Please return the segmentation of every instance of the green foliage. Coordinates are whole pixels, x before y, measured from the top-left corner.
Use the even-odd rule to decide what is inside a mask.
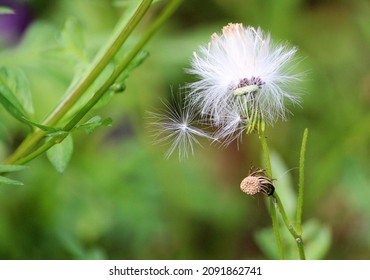
[[[0,176],[0,184],[13,185],[23,185],[23,183],[19,181],[15,180],[2,176]]]
[[[28,167],[22,165],[0,165],[0,173],[4,173],[15,172],[23,170]]]
[[[274,183],[275,187],[278,192],[284,206],[285,211],[294,228],[296,228],[296,211],[298,195],[293,186],[292,181],[292,176],[286,171],[287,169],[279,155],[275,153],[270,153],[272,169],[277,179]],[[302,228],[305,253],[307,259],[321,259],[325,257],[330,249],[331,239],[331,231],[329,226],[321,223],[316,219],[313,218],[303,224]],[[279,257],[278,249],[276,245],[273,229],[267,228],[256,232],[255,239],[259,246],[269,259],[278,259]],[[296,247],[295,240],[283,224],[283,220],[280,217],[280,231],[282,235],[282,241],[286,259],[297,259],[299,258]]]
[[[33,113],[32,101],[27,80],[25,76],[21,70],[13,69],[9,69],[2,67],[0,70],[0,101],[3,106],[11,115],[17,119],[22,122],[27,122],[29,115]]]
[[[99,116],[96,116],[90,119],[86,122],[82,124],[77,125],[75,128],[78,129],[83,129],[86,133],[90,134],[95,131],[96,128],[103,126],[112,126],[112,119],[110,118],[103,119]]]
[[[23,170],[27,167],[23,165],[0,165],[0,174],[15,172]],[[17,180],[12,179],[2,176],[0,176],[0,184],[17,185],[23,185],[23,183]]]
[[[319,222],[315,219],[311,219],[303,224],[303,237],[306,259],[311,260],[323,259],[327,255],[330,248],[331,240],[331,231],[328,226]],[[276,246],[275,237],[272,228],[266,228],[255,232],[255,238],[257,243],[264,253],[269,259],[278,259],[279,257],[278,251]],[[299,259],[295,242],[287,229],[283,226],[281,226],[282,240],[286,259],[290,260]]]
[[[49,160],[53,165],[59,173],[63,173],[65,170],[72,156],[73,150],[73,141],[72,137],[69,133],[67,136],[62,139],[60,143],[57,144],[50,148],[47,152],[47,156]]]

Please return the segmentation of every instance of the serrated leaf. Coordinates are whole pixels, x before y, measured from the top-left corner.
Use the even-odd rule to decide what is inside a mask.
[[[0,176],[0,184],[16,185],[25,185],[21,182],[13,179],[10,179],[6,177]]]
[[[0,15],[3,14],[3,15],[6,14],[14,14],[14,10],[8,7],[2,6],[0,6]]]
[[[83,129],[89,134],[93,132],[96,128],[103,126],[111,126],[112,123],[112,119],[110,118],[103,119],[99,116],[94,116],[94,117],[87,121],[87,122],[76,126],[76,129]]]
[[[0,165],[0,173],[6,173],[15,172],[23,170],[27,168],[27,166],[23,165]]]
[[[68,165],[69,162],[71,158],[73,151],[73,140],[71,135],[69,133],[69,135],[65,137],[63,141],[57,144],[56,144],[47,151],[47,156],[49,160],[59,173],[63,173]]]

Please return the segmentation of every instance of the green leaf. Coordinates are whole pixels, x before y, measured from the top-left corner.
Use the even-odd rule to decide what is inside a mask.
[[[1,103],[8,112],[14,117],[21,121],[21,122],[25,122],[24,119],[28,119],[26,116],[26,112],[23,108],[20,102],[15,95],[9,85],[9,81],[8,70],[4,68],[0,68],[0,101]]]
[[[312,259],[314,260],[323,259],[329,250],[331,242],[331,233],[329,227],[320,223],[316,220],[312,219],[303,224],[303,239],[306,259]],[[272,228],[267,228],[257,231],[254,237],[255,237],[256,242],[260,248],[269,259],[278,259],[279,257],[274,233]],[[284,251],[286,259],[298,259],[299,257],[295,240],[283,224],[280,228],[281,238],[284,245]]]
[[[87,63],[87,59],[83,37],[83,32],[80,24],[76,19],[71,17],[66,20],[61,31],[59,38],[60,43],[62,46],[62,51],[66,54],[77,63]],[[64,57],[65,59],[65,54]]]
[[[16,185],[25,185],[21,182],[16,180],[10,179],[6,177],[0,176],[0,184]]]
[[[23,170],[27,168],[27,166],[21,165],[0,165],[0,173],[4,173],[15,172]]]
[[[323,259],[328,252],[330,248],[331,240],[331,231],[329,226],[320,223],[316,220],[312,219],[303,224],[303,233],[306,255],[307,259]]]
[[[63,173],[66,168],[67,167],[72,155],[73,151],[73,140],[71,135],[69,133],[69,135],[65,137],[63,141],[57,144],[56,144],[47,151],[47,156],[49,160],[59,173]]]
[[[275,260],[279,259],[279,254],[274,233],[272,228],[266,228],[261,230],[260,230],[255,233],[254,238],[258,246],[265,255],[270,259],[275,259]]]
[[[292,170],[289,170],[283,161],[280,155],[273,151],[270,152],[270,157],[273,174],[275,180],[273,182],[276,189],[282,201],[284,208],[289,219],[291,220],[295,219],[297,200],[297,194],[293,186],[293,182],[291,174],[292,174]]]
[[[88,58],[86,53],[85,44],[83,38],[83,34],[80,23],[76,19],[71,17],[66,20],[58,35],[57,40],[57,46],[52,48],[47,51],[47,55],[64,61],[71,62],[77,65],[76,68],[84,68],[88,62]]]
[[[29,125],[30,124],[26,121],[27,117],[25,116],[25,112],[21,110],[19,106],[19,101],[15,100],[8,88],[7,88],[2,84],[0,84],[0,102],[3,106],[12,116],[20,121]]]
[[[46,132],[53,133],[54,133],[62,131],[60,128],[56,128],[48,126],[43,125],[35,122],[33,122],[27,119],[24,120],[24,121],[29,124],[33,126],[37,127]]]
[[[97,128],[103,126],[111,126],[112,124],[112,119],[110,118],[103,119],[99,116],[94,116],[94,117],[87,121],[87,122],[76,126],[76,129],[83,129],[89,134],[93,132]]]
[[[142,50],[136,56],[122,73],[117,79],[116,83],[122,84],[129,76],[129,75],[132,71],[143,63],[149,56],[149,52]]]
[[[32,102],[32,97],[29,84],[28,79],[26,75],[22,69],[15,67],[9,68],[2,67],[0,70],[0,74],[2,83],[6,84],[18,101],[23,110],[29,115],[34,115],[34,110]]]
[[[13,117],[26,124],[31,125],[28,115],[33,113],[33,108],[32,104],[31,95],[28,82],[23,72],[17,68],[9,69],[11,68],[0,67],[0,102],[3,106]]]
[[[14,10],[8,7],[2,6],[0,6],[0,15],[3,14],[13,14],[15,13]]]

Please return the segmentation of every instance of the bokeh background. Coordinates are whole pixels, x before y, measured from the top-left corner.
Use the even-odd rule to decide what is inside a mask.
[[[80,132],[74,134],[74,153],[68,168],[60,175],[43,155],[27,165],[28,169],[11,177],[24,182],[24,186],[0,185],[0,259],[259,259],[274,258],[274,241],[269,236],[270,221],[264,196],[249,197],[240,192],[239,185],[252,166],[261,166],[261,149],[256,135],[247,135],[242,142],[223,148],[205,143],[189,158],[180,162],[176,155],[166,161],[163,155],[168,147],[153,144],[147,112],[162,110],[161,99],[166,99],[182,85],[194,78],[184,73],[193,51],[201,44],[207,43],[211,34],[230,22],[241,22],[247,25],[260,26],[271,33],[274,40],[287,42],[299,48],[300,63],[296,69],[305,73],[301,106],[289,108],[292,113],[286,121],[281,121],[267,130],[268,141],[273,154],[277,189],[288,202],[297,190],[299,154],[303,130],[309,128],[306,161],[306,183],[303,216],[305,223],[308,258],[339,259],[370,259],[370,38],[370,3],[366,0],[203,0],[185,0],[180,8],[147,46],[150,56],[129,78],[126,91],[114,98],[113,102],[93,113],[114,119],[112,127],[100,128],[91,135]],[[30,81],[37,118],[41,120],[57,103],[72,78],[74,66],[45,58],[43,51],[55,43],[56,35],[66,19],[72,17],[82,25],[84,39],[91,55],[104,43],[123,10],[110,0],[38,0],[20,1],[13,0],[0,3],[15,6],[17,16],[0,16],[0,65],[22,67]],[[0,107],[0,156],[4,159],[26,135],[27,128],[18,123]],[[139,28],[144,29],[158,11],[154,9]]]

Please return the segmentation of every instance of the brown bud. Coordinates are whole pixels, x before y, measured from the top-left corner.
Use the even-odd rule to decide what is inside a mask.
[[[269,196],[273,194],[275,189],[271,180],[267,177],[265,175],[263,170],[257,170],[255,171],[250,173],[247,177],[243,179],[240,185],[241,190],[245,193],[249,195],[254,195],[260,192],[264,193]]]

